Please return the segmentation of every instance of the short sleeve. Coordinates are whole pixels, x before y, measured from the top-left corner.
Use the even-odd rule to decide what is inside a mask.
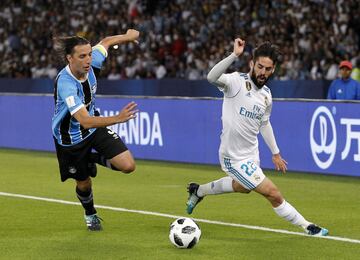
[[[70,79],[60,77],[58,81],[58,96],[63,100],[67,107],[71,115],[75,114],[78,110],[80,110],[84,105],[77,93],[77,88],[75,83]]]
[[[108,54],[106,49],[105,48],[105,47],[100,44],[96,45],[92,48],[92,61],[91,65],[96,68],[100,69]]]

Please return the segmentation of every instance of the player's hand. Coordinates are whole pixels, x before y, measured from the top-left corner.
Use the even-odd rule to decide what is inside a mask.
[[[279,171],[283,171],[281,172],[285,173],[287,169],[287,164],[288,164],[281,156],[279,152],[278,154],[276,154],[272,156],[272,160],[275,166],[275,169]]]
[[[128,40],[128,41],[138,43],[137,39],[139,38],[139,31],[132,29],[128,29],[125,35],[126,35],[126,36]]]
[[[239,38],[236,38],[234,42],[234,49],[233,51],[236,56],[240,56],[243,52],[245,47],[245,41]]]
[[[137,105],[136,103],[132,101],[133,102],[128,103],[120,112],[117,116],[118,117],[120,122],[122,123],[134,118],[136,118],[136,113],[139,111],[136,109]]]

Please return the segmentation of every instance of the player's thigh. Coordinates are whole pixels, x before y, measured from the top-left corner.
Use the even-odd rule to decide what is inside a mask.
[[[255,191],[267,197],[272,197],[276,198],[277,197],[282,197],[278,188],[269,178],[265,178],[263,182],[259,185],[256,187]]]
[[[260,185],[265,178],[266,177],[263,172],[261,168],[251,159],[247,160],[238,161],[233,161],[228,158],[222,158],[221,163],[222,169],[231,177],[241,186],[246,189],[250,191],[256,189],[256,187]]]
[[[277,207],[283,203],[284,199],[281,193],[274,183],[269,179],[267,178],[254,190],[257,192],[262,195],[267,199],[269,200],[273,207]]]
[[[109,160],[122,153],[128,150],[128,149],[124,143],[121,139],[116,133],[111,130],[107,128],[99,128],[95,131],[93,140],[92,145],[93,148],[107,159]]]
[[[235,192],[244,193],[249,193],[252,191],[246,188],[233,178],[232,185],[233,189]]]
[[[64,181],[70,178],[80,181],[84,181],[89,177],[88,164],[88,156],[90,149],[91,151],[91,146],[87,139],[79,144],[72,146],[65,147],[60,145],[55,141],[56,151],[59,164],[60,173],[61,177],[61,181]]]
[[[111,159],[110,160],[111,164],[118,169],[126,173],[129,173],[135,170],[135,161],[130,151],[128,150],[117,155]]]
[[[101,154],[107,159],[110,160],[111,164],[118,170],[125,172],[132,172],[135,168],[135,163],[134,159],[132,155],[124,143],[118,135],[114,132],[109,129],[105,128],[98,128],[95,133],[95,137],[93,143],[93,148]]]

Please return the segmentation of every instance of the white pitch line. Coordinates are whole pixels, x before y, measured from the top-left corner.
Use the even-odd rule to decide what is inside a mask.
[[[205,223],[227,226],[237,227],[255,230],[259,230],[269,232],[287,234],[300,236],[304,236],[314,238],[333,240],[360,244],[360,240],[334,236],[318,237],[308,235],[304,233],[290,231],[286,230],[278,229],[274,229],[265,227],[248,225],[242,224],[232,223],[202,219],[193,218],[195,221]],[[128,209],[124,208],[107,206],[99,205],[94,205],[98,208],[106,209],[115,211],[135,213],[139,214],[157,216],[170,218],[174,219],[175,218],[180,218],[185,216],[180,216],[162,213],[149,211],[137,210]],[[0,192],[0,196],[14,197],[19,198],[36,200],[50,202],[72,205],[82,205],[78,202],[75,202],[56,199],[25,195],[4,192]]]

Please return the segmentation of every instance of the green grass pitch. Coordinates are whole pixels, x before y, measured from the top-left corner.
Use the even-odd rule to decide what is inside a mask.
[[[271,232],[199,222],[203,234],[198,245],[189,250],[175,248],[168,239],[169,224],[175,219],[171,218],[103,209],[98,209],[99,215],[104,219],[102,232],[90,232],[86,230],[81,206],[4,196],[0,196],[0,259],[358,259],[360,254],[360,243],[355,243]],[[211,166],[142,161],[137,161],[137,168],[134,174],[127,175],[98,167],[98,175],[93,181],[95,203],[99,205],[185,216],[186,184],[191,181],[203,183],[225,176],[218,166]],[[290,202],[309,220],[328,228],[331,236],[360,240],[360,178],[328,176],[299,173],[291,173],[283,174],[265,171],[267,176],[279,187],[286,199]],[[0,149],[0,192],[19,194],[77,202],[74,183],[70,180],[64,183],[60,182],[56,157],[53,153],[34,152]],[[277,217],[266,200],[257,194],[229,194],[217,196],[207,196],[190,217],[300,232],[300,229]]]

